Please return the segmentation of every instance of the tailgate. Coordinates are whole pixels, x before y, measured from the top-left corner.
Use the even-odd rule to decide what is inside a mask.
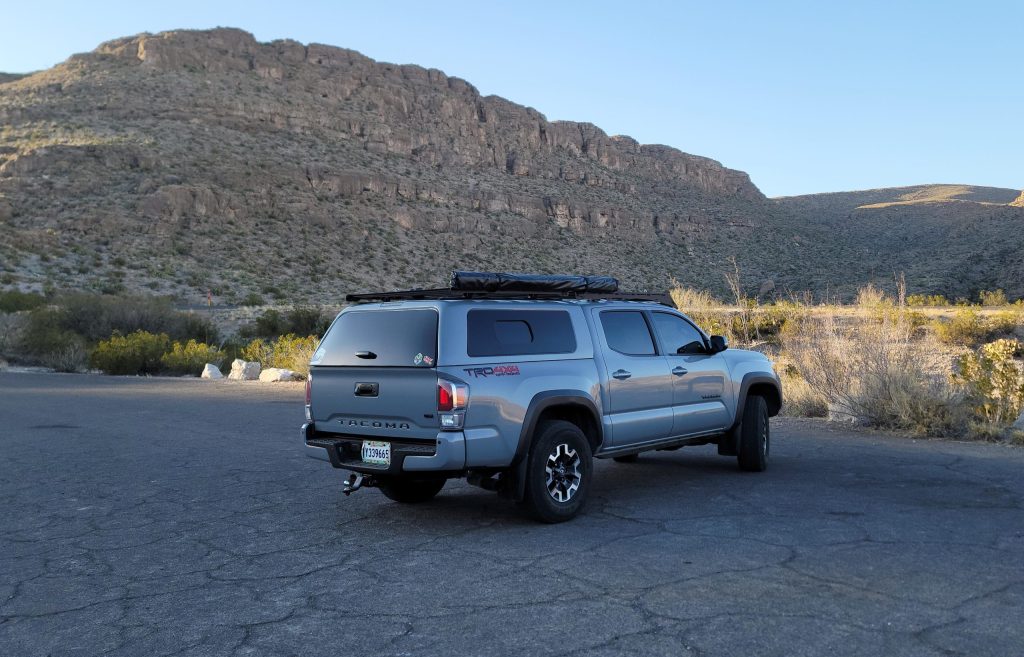
[[[314,366],[312,370],[311,399],[311,410],[317,431],[361,436],[403,439],[436,440],[439,429],[439,420],[437,416],[437,374],[433,368],[411,367],[336,367]]]

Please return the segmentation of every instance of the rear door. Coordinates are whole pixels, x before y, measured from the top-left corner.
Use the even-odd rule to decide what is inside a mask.
[[[617,447],[664,438],[670,435],[673,423],[672,406],[672,383],[666,358],[658,353],[650,327],[644,313],[638,310],[608,310],[599,312],[599,322],[605,342],[604,359],[608,376],[609,412],[612,430],[611,446]]]
[[[400,439],[436,439],[439,426],[437,415],[437,376],[436,371],[438,314],[433,308],[356,310],[343,313],[331,327],[311,361],[311,410],[317,431]]]
[[[666,354],[673,382],[673,422],[672,435],[685,435],[723,429],[729,424],[730,415],[725,405],[724,395],[727,376],[727,365],[722,354],[709,354],[704,337],[696,327],[683,317],[670,312],[654,311],[650,315],[658,336],[662,351]]]

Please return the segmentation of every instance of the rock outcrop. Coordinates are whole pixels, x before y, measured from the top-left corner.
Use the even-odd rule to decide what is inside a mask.
[[[1022,191],[1019,197],[1010,204],[1010,205],[1018,207],[1024,207],[1024,191]]]
[[[224,376],[218,367],[213,364],[207,363],[204,368],[200,376],[203,379],[218,380],[224,378]]]
[[[261,373],[261,365],[257,362],[250,362],[240,359],[235,359],[232,363],[231,371],[227,377],[231,380],[245,381],[258,380]]]
[[[278,382],[293,381],[297,379],[298,375],[294,372],[290,370],[282,368],[268,368],[261,371],[258,378],[262,382]]]

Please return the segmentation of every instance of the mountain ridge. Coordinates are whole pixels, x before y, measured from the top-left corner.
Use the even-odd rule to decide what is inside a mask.
[[[481,96],[472,84],[434,69],[378,62],[345,48],[282,40],[261,44],[243,30],[222,28],[208,31],[175,31],[114,39],[54,67],[0,84],[0,222],[7,228],[0,236],[6,286],[148,290],[195,300],[212,290],[218,301],[233,302],[253,293],[280,298],[335,299],[358,288],[436,286],[452,267],[471,267],[546,272],[609,273],[637,289],[663,287],[673,280],[725,292],[724,274],[738,266],[750,293],[809,290],[849,292],[870,279],[891,279],[891,253],[870,264],[835,239],[834,220],[807,214],[808,200],[766,199],[746,175],[709,158],[606,133],[592,124],[547,120],[541,113],[497,96]],[[956,282],[925,270],[921,280],[953,291],[1004,281],[987,273]]]

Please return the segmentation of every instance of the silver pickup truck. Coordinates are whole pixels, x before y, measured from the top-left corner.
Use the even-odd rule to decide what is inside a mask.
[[[781,387],[769,360],[758,352],[728,349],[724,338],[707,335],[664,297],[621,293],[614,278],[542,276],[455,272],[449,288],[348,296],[352,304],[338,315],[313,356],[306,391],[306,422],[300,430],[309,455],[351,472],[344,493],[373,485],[394,501],[413,503],[432,499],[450,478],[466,477],[469,482],[522,502],[540,521],[568,521],[582,508],[592,484],[592,458],[630,462],[647,450],[670,450],[689,445],[717,444],[719,454],[737,457],[741,470],[764,471],[769,454],[769,418],[780,412]]]

